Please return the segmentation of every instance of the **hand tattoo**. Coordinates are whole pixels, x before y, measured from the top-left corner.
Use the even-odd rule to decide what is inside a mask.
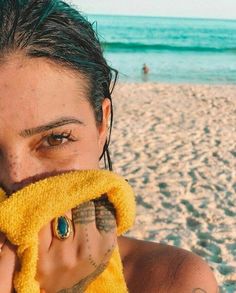
[[[107,233],[115,230],[116,226],[116,216],[115,209],[112,203],[110,202],[109,201],[107,196],[105,195],[104,195],[98,199],[94,200],[95,209],[96,221],[97,228],[99,231],[103,231]]]
[[[92,201],[90,201],[80,205],[73,209],[72,216],[73,214],[73,222],[76,224],[87,224],[92,222],[95,221],[95,210],[94,205]]]
[[[89,284],[104,271],[107,266],[107,264],[100,264],[95,271],[88,276],[83,279],[78,283],[73,286],[72,288],[64,289],[61,290],[56,293],[81,293],[85,292],[86,289]]]
[[[107,250],[104,254],[101,260],[95,261],[93,256],[91,247],[92,245],[89,232],[87,224],[91,223],[96,221],[96,226],[98,230],[107,233],[114,231],[116,228],[115,209],[112,203],[110,203],[106,195],[102,195],[101,197],[95,200],[84,203],[78,206],[72,210],[72,215],[74,224],[82,224],[85,234],[85,239],[88,256],[88,260],[94,271],[71,288],[64,289],[57,292],[58,293],[80,293],[84,292],[90,283],[104,271],[108,264],[111,256],[116,246],[116,235],[114,235],[114,241]]]

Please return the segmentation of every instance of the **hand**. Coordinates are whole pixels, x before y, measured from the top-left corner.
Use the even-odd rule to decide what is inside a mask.
[[[64,240],[60,240],[53,236],[51,225],[45,226],[40,232],[39,239],[40,243],[39,248],[39,255],[37,279],[40,283],[40,287],[47,293],[83,292],[86,288],[106,267],[114,249],[117,244],[115,212],[113,205],[108,200],[106,195],[97,200],[85,203],[77,207],[67,214],[68,218],[72,217],[74,228],[74,235]]]
[[[5,235],[2,233],[0,233],[0,246],[1,250],[0,255],[0,292],[3,293],[12,293],[14,292],[13,283],[13,277],[15,270],[18,270],[19,263],[18,262],[16,251],[16,246],[12,245],[7,239]]]

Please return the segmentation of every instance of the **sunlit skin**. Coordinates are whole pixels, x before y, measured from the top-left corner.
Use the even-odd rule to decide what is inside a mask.
[[[43,60],[22,60],[17,56],[0,67],[0,87],[1,91],[0,102],[0,167],[0,184],[8,195],[34,181],[63,171],[85,169],[99,169],[99,158],[102,152],[106,137],[107,120],[109,116],[110,106],[108,99],[104,100],[103,105],[104,121],[99,127],[96,123],[93,111],[87,99],[86,81],[81,76],[73,77],[73,72],[64,73],[65,71]],[[66,282],[58,271],[60,263],[52,268],[50,264],[58,262],[58,259],[65,259],[63,265],[69,261],[73,266],[78,244],[69,240],[62,242],[53,237],[54,249],[50,256],[47,251],[52,241],[52,232],[49,224],[40,233],[40,246],[39,279],[42,286],[50,293],[74,284],[89,273],[84,262],[79,265],[84,268],[80,276],[73,273],[75,279],[71,278],[71,270],[67,274],[61,270]],[[94,225],[89,224],[89,228],[94,238],[93,243],[97,245],[99,240]],[[43,272],[55,271],[57,266],[56,276],[47,280],[43,279]],[[51,125],[54,121],[54,128],[45,131],[42,126]],[[60,139],[55,139],[55,135],[65,134],[66,138]],[[9,252],[9,266],[12,265],[13,255]],[[113,243],[114,237],[106,236],[106,240]],[[78,227],[81,241],[83,231]],[[8,273],[4,262],[4,272],[4,276]],[[62,121],[55,128],[55,121]],[[6,256],[7,243],[3,249]],[[1,286],[8,283],[4,279],[4,283],[0,282]],[[57,286],[61,281],[61,287]],[[105,243],[101,242],[103,248]]]
[[[110,111],[110,102],[105,97],[102,105],[103,115],[103,120],[101,124],[96,123],[94,112],[88,100],[88,94],[89,82],[83,75],[55,64],[45,59],[33,59],[23,58],[20,54],[8,58],[4,64],[0,65],[0,185],[9,195],[33,181],[68,170],[99,169],[99,158],[106,140]],[[157,292],[157,288],[171,288],[168,292],[192,292],[197,288],[202,288],[207,292],[217,293],[215,280],[208,266],[198,257],[182,249],[120,237],[118,243],[124,267],[124,273],[130,292]],[[78,270],[77,263],[82,264],[76,253],[79,245],[84,245],[71,239],[63,242],[53,238],[50,223],[40,231],[39,268],[37,277],[42,287],[48,293],[54,293],[63,288],[68,288],[90,273],[91,269],[84,260],[83,270]],[[12,279],[14,271],[18,269],[18,265],[14,246],[6,240],[5,236],[1,234],[0,239],[2,250],[0,261],[0,293],[10,293],[12,289]],[[93,249],[98,262],[100,258],[98,246],[107,247],[116,240],[115,231],[104,237],[97,233],[95,225],[90,225],[89,230],[94,243]],[[77,225],[75,233],[83,234],[83,229]],[[48,248],[54,242],[52,253],[48,254]],[[58,135],[64,134],[64,138],[60,139]],[[65,273],[65,263],[69,270]],[[67,215],[71,217],[72,212],[68,211]],[[170,272],[175,272],[174,279]],[[44,276],[50,274],[50,279]],[[52,125],[46,129],[45,125]],[[55,121],[61,125],[55,125]],[[175,281],[172,289],[171,285]],[[178,287],[181,291],[176,291]]]

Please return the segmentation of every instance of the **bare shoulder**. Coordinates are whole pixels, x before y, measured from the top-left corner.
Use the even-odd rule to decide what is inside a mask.
[[[218,288],[217,283],[213,273],[210,267],[202,258],[191,252],[180,248],[168,245],[149,242],[123,237],[120,237],[118,241],[120,249],[122,260],[124,267],[124,272],[129,291],[137,293],[142,292],[146,292],[150,293],[154,292],[183,293],[218,293]]]

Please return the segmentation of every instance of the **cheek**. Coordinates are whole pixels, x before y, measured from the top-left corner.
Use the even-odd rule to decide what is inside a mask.
[[[74,168],[79,169],[98,169],[99,167],[99,153],[98,148],[94,145],[94,141],[92,141],[85,146],[81,146],[79,151],[74,152],[73,156],[74,160],[71,164]]]
[[[67,165],[69,162],[70,168],[79,169],[98,169],[99,167],[99,159],[100,155],[99,142],[99,137],[97,129],[88,129],[82,134],[81,135],[81,139],[77,146],[70,154],[70,155],[67,159]]]
[[[94,168],[98,168],[99,166],[99,159],[100,155],[99,144],[99,136],[97,130],[98,129],[92,129],[94,130],[90,132],[90,136],[87,136],[86,139],[84,139],[80,149],[79,152],[81,153],[77,155],[80,159],[80,163],[82,168],[85,169]]]

